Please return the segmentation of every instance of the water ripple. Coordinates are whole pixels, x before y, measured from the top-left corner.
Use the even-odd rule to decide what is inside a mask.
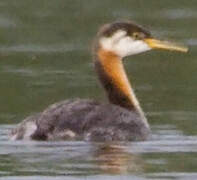
[[[76,44],[64,44],[48,45],[32,44],[19,44],[11,46],[0,46],[0,52],[4,52],[2,53],[9,52],[37,52],[42,53],[59,52],[68,52],[76,50],[84,50],[84,48],[82,44],[78,43]]]
[[[162,14],[162,15],[170,19],[176,19],[191,18],[197,18],[197,12],[193,10],[189,9],[170,9],[166,10],[160,13]]]

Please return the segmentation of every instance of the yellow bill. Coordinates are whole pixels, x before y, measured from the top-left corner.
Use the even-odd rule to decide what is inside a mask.
[[[147,38],[149,39],[145,39],[145,41],[151,48],[156,49],[161,49],[175,51],[185,52],[185,54],[188,50],[188,47],[187,47],[183,45],[179,45],[179,44],[167,41],[164,41],[151,38]]]

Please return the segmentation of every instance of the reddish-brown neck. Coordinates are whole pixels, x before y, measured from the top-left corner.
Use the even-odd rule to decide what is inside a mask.
[[[137,110],[141,111],[137,100],[132,90],[129,82],[125,72],[121,58],[112,52],[99,49],[97,52],[97,58],[95,63],[97,72],[99,76],[99,78],[107,93],[110,102],[117,105],[121,106],[130,110]]]

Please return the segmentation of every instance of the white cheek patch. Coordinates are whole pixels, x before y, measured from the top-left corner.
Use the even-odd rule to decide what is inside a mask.
[[[147,51],[151,49],[143,40],[135,40],[130,37],[125,37],[123,38],[117,43],[115,47],[115,51],[122,57],[128,56],[140,53]]]
[[[118,41],[122,38],[126,36],[126,32],[122,30],[120,30],[116,32],[112,37],[113,38],[110,38],[114,43]]]
[[[100,39],[100,44],[103,49],[110,51],[114,50],[114,47],[120,40],[122,38],[126,35],[126,32],[121,30],[119,30],[119,31],[115,33],[112,37],[104,37]]]
[[[119,56],[123,58],[123,57],[131,55],[136,54],[147,51],[151,49],[143,40],[135,40],[128,36],[126,36],[126,32],[121,30],[120,30],[111,37],[107,37],[101,38],[100,43],[101,47],[106,50],[114,52]]]

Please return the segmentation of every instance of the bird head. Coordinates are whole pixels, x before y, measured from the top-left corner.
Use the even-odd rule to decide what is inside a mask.
[[[155,39],[151,34],[151,33],[140,26],[132,22],[114,22],[116,23],[107,24],[102,27],[98,33],[98,45],[102,50],[109,51],[113,53],[122,58],[132,55],[137,54],[154,49],[159,49],[175,51],[187,52],[188,48],[178,44],[167,41],[163,41],[158,39]]]

